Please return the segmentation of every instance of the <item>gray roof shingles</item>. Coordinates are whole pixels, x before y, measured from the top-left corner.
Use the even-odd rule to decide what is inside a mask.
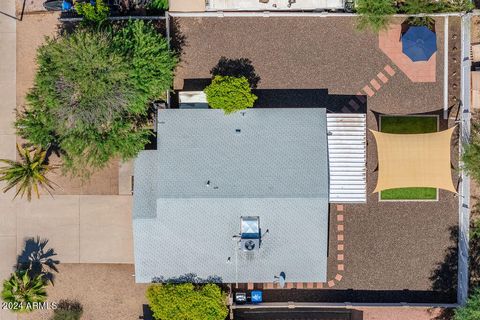
[[[141,152],[135,163],[134,204],[133,217],[136,275],[136,282],[150,282],[153,277],[174,277],[192,272],[201,277],[218,276],[225,282],[269,282],[282,271],[286,273],[288,281],[326,281],[328,218],[328,170],[325,109],[254,109],[226,116],[219,110],[170,109],[159,111],[158,150]],[[260,251],[246,254],[237,248],[232,236],[239,233],[241,215],[260,216],[261,228],[270,232],[264,237]],[[238,273],[235,265],[238,260]]]

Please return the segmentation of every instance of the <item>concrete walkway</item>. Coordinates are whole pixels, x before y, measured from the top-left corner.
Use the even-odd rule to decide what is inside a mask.
[[[15,0],[1,0],[0,5],[0,55],[2,58],[0,61],[0,158],[15,158],[15,137],[12,125],[15,116],[14,111],[16,103],[16,21],[13,17],[15,16]],[[16,223],[13,204],[10,200],[11,194],[2,194],[0,196],[0,279],[4,279],[9,276],[15,263],[16,253]],[[0,310],[0,319],[5,320],[16,319],[16,316],[5,310]]]

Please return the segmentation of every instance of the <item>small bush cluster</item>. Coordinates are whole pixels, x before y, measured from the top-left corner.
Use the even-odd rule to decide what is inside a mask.
[[[369,28],[376,33],[386,28],[390,19],[391,15],[398,13],[415,15],[416,14],[421,14],[444,13],[470,11],[475,7],[470,0],[441,0],[437,1],[431,0],[407,0],[400,2],[393,0],[357,0],[356,5],[356,10],[359,15],[358,27],[361,29]],[[413,24],[422,24],[427,25],[430,21],[423,19],[415,19]]]
[[[50,320],[80,320],[83,314],[83,307],[81,303],[75,300],[70,300],[60,300],[54,312],[53,316]]]
[[[12,274],[11,277],[3,282],[3,288],[1,294],[2,299],[5,303],[9,303],[9,309],[14,312],[30,312],[34,310],[34,304],[45,302],[47,298],[47,293],[45,288],[47,284],[42,275],[32,276],[28,270],[18,270]]]
[[[209,106],[214,109],[223,109],[226,115],[238,111],[253,107],[254,103],[258,98],[251,92],[250,83],[246,77],[223,76],[217,75],[213,79],[211,84],[204,89]]]
[[[159,10],[168,10],[169,8],[169,1],[167,0],[151,0],[148,6],[150,8],[148,9]]]
[[[173,81],[173,72],[177,59],[169,50],[166,39],[158,33],[152,24],[138,20],[130,21],[124,26],[113,28],[108,31],[100,29],[80,28],[70,35],[48,40],[38,51],[37,60],[39,67],[34,81],[34,85],[27,96],[27,106],[24,112],[18,115],[15,125],[19,135],[30,142],[46,150],[50,147],[58,149],[62,157],[64,170],[79,176],[87,176],[92,170],[103,167],[113,158],[131,159],[148,144],[150,132],[146,127],[151,118],[151,102],[163,97]]]
[[[471,177],[478,183],[480,183],[480,129],[480,123],[476,121],[472,121],[471,134],[469,143],[464,146],[464,151],[462,155],[463,168],[468,174]]]
[[[480,289],[476,289],[470,296],[468,300],[466,305],[460,308],[457,308],[455,311],[453,320],[475,320],[480,319]]]
[[[228,313],[228,309],[226,305],[226,294],[222,292],[219,286],[212,284],[195,285],[191,283],[185,283],[183,284],[155,284],[150,286],[147,290],[146,296],[149,302],[149,306],[153,313],[155,319],[170,320],[176,320],[180,319],[187,320],[224,320]]]
[[[110,11],[109,7],[105,4],[104,0],[97,0],[93,1],[87,1],[83,2],[79,1],[76,2],[74,7],[76,12],[80,15],[82,15],[87,23],[99,23],[107,19]]]

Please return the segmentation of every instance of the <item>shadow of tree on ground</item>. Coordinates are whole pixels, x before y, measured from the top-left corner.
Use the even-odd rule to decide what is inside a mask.
[[[251,60],[246,58],[230,59],[222,56],[216,66],[211,69],[210,73],[214,76],[218,75],[222,76],[245,77],[249,82],[252,88],[256,88],[261,79],[256,73]]]
[[[48,241],[47,239],[40,239],[40,237],[32,238],[25,239],[25,245],[23,250],[17,258],[17,270],[26,270],[34,277],[40,275],[42,275],[45,280],[53,284],[54,278],[54,273],[59,273],[57,266],[61,261],[53,259],[57,254],[53,248],[46,248]]]

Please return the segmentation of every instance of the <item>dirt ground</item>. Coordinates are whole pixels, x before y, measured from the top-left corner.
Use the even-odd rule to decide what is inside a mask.
[[[363,311],[363,319],[366,320],[426,320],[431,320],[442,319],[438,316],[440,316],[443,310],[442,309],[418,308],[357,308],[355,309]]]
[[[133,265],[107,264],[64,264],[59,266],[59,272],[56,276],[54,286],[48,286],[48,302],[57,302],[61,299],[76,299],[81,302],[84,308],[83,320],[102,320],[109,319],[128,320],[139,319],[139,316],[143,314],[142,309],[143,304],[147,303],[145,296],[147,285],[139,284],[135,284],[133,275],[134,271]],[[27,315],[22,315],[17,318],[20,320],[43,320],[48,319],[52,312],[51,310],[39,310]]]
[[[44,1],[46,0],[16,0],[16,14],[18,18],[22,18],[22,11],[24,15],[27,14],[33,13],[44,12],[46,11],[43,5]]]

